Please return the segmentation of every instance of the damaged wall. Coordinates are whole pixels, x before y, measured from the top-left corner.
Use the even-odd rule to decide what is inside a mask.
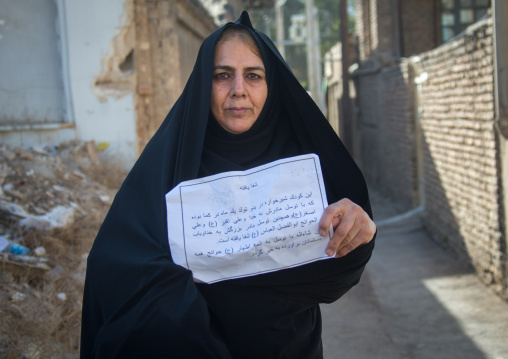
[[[102,60],[100,73],[96,78],[92,88],[99,101],[103,102],[110,98],[117,99],[127,95],[133,94],[134,115],[135,121],[128,124],[134,126],[135,138],[135,152],[138,156],[156,131],[179,96],[191,72],[200,46],[204,38],[215,29],[214,21],[196,0],[182,0],[178,1],[162,0],[126,0],[121,21],[122,26],[111,41],[107,55]]]
[[[32,30],[31,17],[34,0],[23,0],[16,2],[0,0],[1,7],[12,10],[12,14],[21,16],[22,21],[7,21],[0,18],[0,41],[9,40],[14,54],[2,52],[0,60],[11,59],[10,65],[0,68],[0,97],[4,116],[11,110],[16,110],[16,104],[24,98],[34,111],[21,113],[24,120],[44,123],[37,127],[21,125],[19,118],[10,128],[5,126],[7,120],[0,118],[0,138],[3,143],[24,147],[54,145],[72,139],[91,141],[109,146],[111,152],[121,158],[127,166],[131,165],[160,125],[180,94],[193,66],[200,44],[216,28],[211,17],[197,0],[93,0],[85,2],[76,0],[46,0],[37,3],[41,10],[36,13],[46,25],[44,29]],[[34,69],[44,69],[43,75],[52,74],[52,81],[45,78],[40,80],[32,74]],[[5,28],[14,29],[14,24],[22,30],[4,35]],[[31,37],[33,46],[24,46],[25,36]],[[54,58],[43,57],[44,51],[52,52]],[[14,85],[25,89],[22,97]],[[50,114],[49,107],[56,109],[57,114]],[[14,96],[17,103],[8,98]],[[42,40],[49,36],[48,42]],[[26,78],[25,84],[20,80]]]
[[[125,0],[124,4],[123,13],[120,19],[122,27],[117,30],[115,36],[110,40],[108,52],[102,57],[100,71],[97,75],[92,86],[93,93],[98,97],[99,101],[104,102],[110,97],[118,99],[133,92],[135,85],[135,74],[134,51],[136,36],[135,32],[134,13],[134,0]]]
[[[60,16],[65,18],[65,30],[67,40],[63,47],[63,56],[67,56],[69,65],[68,71],[76,130],[76,137],[82,140],[109,143],[112,151],[119,154],[127,163],[132,163],[136,157],[135,148],[136,137],[134,128],[135,114],[133,99],[133,74],[123,70],[118,66],[123,63],[128,54],[129,42],[133,43],[133,31],[129,28],[132,21],[131,8],[132,0],[110,0],[105,2],[100,0],[92,0],[85,2],[77,0],[59,1]]]
[[[116,0],[111,4],[97,3],[98,8],[94,11],[87,5],[74,4],[75,8],[67,10],[76,17],[87,18],[83,14],[87,7],[90,17],[97,16],[104,30],[112,35],[92,40],[92,36],[104,34],[104,31],[84,31],[74,34],[74,39],[80,39],[81,46],[74,51],[81,52],[92,43],[101,48],[102,59],[98,62],[96,57],[89,68],[93,73],[92,93],[86,95],[91,98],[87,105],[97,109],[83,107],[77,117],[78,137],[83,140],[116,143],[118,148],[123,147],[129,158],[136,158],[160,125],[171,108],[178,98],[189,75],[203,39],[215,29],[213,20],[197,0]],[[120,23],[114,25],[109,19],[118,18]],[[97,128],[101,128],[101,135],[98,139]],[[83,91],[89,90],[82,85]],[[98,26],[94,20],[93,27]],[[107,45],[103,42],[110,39]],[[95,119],[86,119],[91,116]],[[94,116],[99,112],[100,116]]]
[[[136,114],[137,150],[139,154],[162,122],[180,95],[191,72],[200,46],[203,40],[216,28],[213,20],[197,0],[135,0],[136,44],[135,52],[137,81],[135,99]]]

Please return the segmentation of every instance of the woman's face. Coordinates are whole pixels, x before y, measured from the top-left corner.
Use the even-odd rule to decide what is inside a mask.
[[[257,119],[263,107],[267,97],[267,86],[265,69],[262,59],[253,52],[244,42],[237,38],[234,38],[221,43],[215,51],[211,98],[211,111],[217,120],[225,130],[235,134],[240,134],[250,129]]]

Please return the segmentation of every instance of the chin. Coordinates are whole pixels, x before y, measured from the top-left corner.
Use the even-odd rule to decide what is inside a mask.
[[[248,128],[226,128],[227,131],[234,134],[240,134],[246,132],[250,127]]]
[[[242,123],[240,124],[232,124],[227,126],[223,126],[225,130],[226,130],[231,133],[235,134],[239,134],[243,133],[247,131],[252,127],[253,123]]]

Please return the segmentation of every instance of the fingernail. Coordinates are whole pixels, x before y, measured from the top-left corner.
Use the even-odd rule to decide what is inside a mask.
[[[319,232],[319,233],[321,237],[325,237],[327,234],[325,230],[324,229],[320,229]]]
[[[327,249],[326,252],[327,255],[331,257],[335,255],[335,252],[331,249]]]

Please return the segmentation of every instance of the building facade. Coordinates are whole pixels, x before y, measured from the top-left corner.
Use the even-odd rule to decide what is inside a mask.
[[[28,147],[33,146],[56,145],[64,141],[75,139],[100,143],[108,147],[128,165],[133,163],[179,96],[192,69],[200,44],[216,27],[211,17],[198,0],[115,0],[105,1],[93,0],[85,2],[74,0],[22,0],[18,1],[0,0],[0,48],[0,88],[0,108],[0,141],[5,144]]]

